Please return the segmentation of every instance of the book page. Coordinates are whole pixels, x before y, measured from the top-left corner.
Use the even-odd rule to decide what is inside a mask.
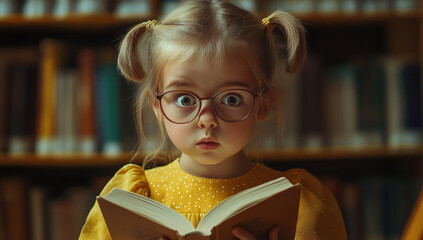
[[[103,197],[105,199],[128,210],[137,214],[138,215],[143,216],[169,228],[174,229],[178,231],[180,235],[184,235],[195,230],[191,223],[183,216],[171,208],[161,203],[147,197],[134,193],[122,190],[118,188],[114,188],[110,193]]]
[[[286,177],[282,177],[277,179],[270,181],[260,185],[240,192],[226,199],[216,206],[206,214],[200,222],[197,228],[197,231],[201,231],[210,234],[212,227],[229,218],[244,209],[251,205],[267,198],[288,188],[293,186]]]

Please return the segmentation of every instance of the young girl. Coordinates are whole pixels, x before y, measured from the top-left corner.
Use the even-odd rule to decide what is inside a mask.
[[[297,169],[280,172],[268,168],[261,164],[250,161],[243,150],[249,141],[256,122],[265,119],[279,94],[276,87],[286,73],[292,73],[300,68],[305,59],[306,51],[304,29],[298,20],[285,12],[277,11],[262,20],[232,3],[222,0],[196,0],[185,2],[160,22],[154,20],[142,23],[131,29],[121,44],[118,62],[120,70],[127,79],[143,83],[139,96],[137,113],[151,107],[161,127],[163,142],[168,138],[182,154],[165,166],[145,170],[136,164],[129,164],[120,169],[105,187],[100,195],[106,195],[112,188],[117,187],[149,197],[163,203],[182,214],[195,226],[208,211],[224,199],[240,191],[279,177],[284,176],[294,183],[301,183],[302,189],[296,235],[297,240],[308,239],[346,239],[344,223],[336,201],[329,191],[314,177],[305,171]],[[111,239],[97,203],[95,203],[81,232],[79,240]],[[236,226],[232,231],[233,235],[240,239],[264,238],[264,236],[253,236],[245,229]],[[269,239],[278,239],[278,226],[269,229]],[[156,159],[162,148],[147,156],[144,163]],[[138,113],[138,120],[141,130],[141,120],[147,118]]]

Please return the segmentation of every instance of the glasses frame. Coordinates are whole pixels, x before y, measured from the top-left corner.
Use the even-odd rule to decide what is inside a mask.
[[[189,123],[196,119],[201,111],[202,107],[202,104],[203,100],[210,100],[212,104],[212,108],[215,115],[219,117],[222,120],[226,122],[234,123],[243,121],[249,117],[253,110],[255,105],[255,100],[258,96],[264,92],[264,91],[263,87],[259,92],[255,93],[249,90],[245,89],[229,89],[220,91],[211,97],[201,97],[194,93],[190,91],[180,90],[172,90],[159,94],[156,90],[155,95],[156,98],[159,102],[161,111],[165,118],[171,122],[177,124],[184,124]],[[253,97],[253,102],[252,106],[250,110],[246,116],[239,120],[226,120],[221,117],[216,110],[214,105],[213,103],[216,97],[223,92],[230,91],[234,91],[236,90],[237,91],[241,90],[250,93]],[[176,122],[170,119],[166,114],[163,109],[161,100],[163,96],[170,92],[185,92],[191,94],[196,97],[199,101],[199,105],[198,110],[194,117],[191,119],[187,121],[183,122]]]

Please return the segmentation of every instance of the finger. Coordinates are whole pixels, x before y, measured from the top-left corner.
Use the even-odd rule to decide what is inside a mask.
[[[269,232],[269,240],[278,240],[278,235],[280,228],[279,226],[276,226],[272,228]]]
[[[255,237],[250,233],[243,228],[241,227],[234,227],[232,230],[233,235],[241,240],[255,240]]]
[[[167,238],[163,237],[162,237],[157,240],[169,240]]]

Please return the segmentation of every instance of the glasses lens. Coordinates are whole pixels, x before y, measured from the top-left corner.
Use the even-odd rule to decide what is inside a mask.
[[[196,115],[199,107],[200,103],[196,96],[188,92],[180,91],[172,91],[164,94],[161,99],[161,104],[164,115],[171,121],[178,123],[183,123],[191,121]]]
[[[254,103],[254,97],[252,93],[248,91],[244,90],[228,90],[220,93],[215,98],[213,103],[216,111],[220,118],[227,121],[239,121],[245,119],[250,113],[253,107]]]

